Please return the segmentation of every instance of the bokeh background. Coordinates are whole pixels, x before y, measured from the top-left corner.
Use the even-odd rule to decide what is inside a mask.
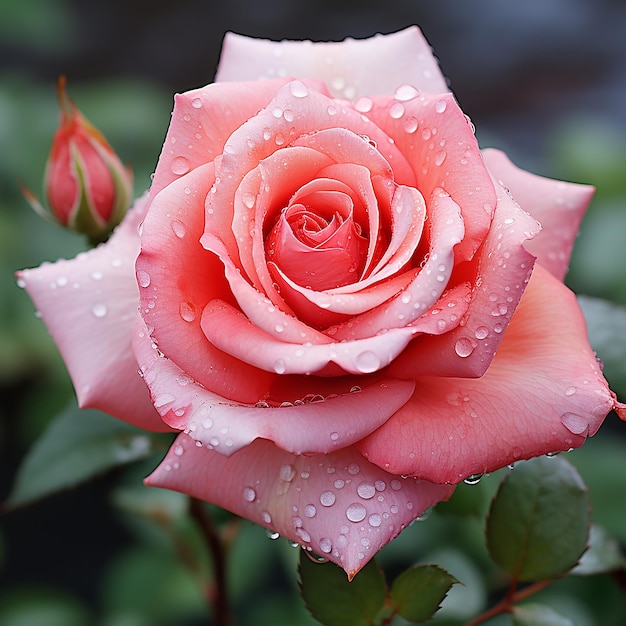
[[[597,185],[597,194],[582,227],[567,281],[577,292],[626,306],[626,4],[621,0],[299,0],[181,0],[176,2],[137,0],[0,0],[0,500],[7,498],[21,459],[52,418],[72,402],[73,392],[61,360],[26,295],[15,285],[14,270],[73,255],[86,247],[83,240],[37,218],[20,195],[20,179],[39,194],[47,154],[58,117],[54,85],[59,74],[66,74],[70,96],[134,170],[137,195],[148,186],[168,123],[173,93],[204,85],[214,76],[223,34],[229,30],[256,37],[325,40],[366,37],[418,24],[433,46],[459,103],[475,124],[480,145],[504,148],[518,165],[543,175]],[[144,496],[132,491],[157,460],[152,459],[0,517],[0,624],[11,626],[147,626],[206,624],[205,606],[193,576],[178,563],[177,550],[193,544],[193,531],[185,527],[184,503],[174,495],[163,498],[161,527],[130,512]],[[295,590],[294,549],[266,539],[261,529],[244,524],[232,556],[232,592],[241,624],[310,624]],[[626,544],[626,426],[611,415],[601,433],[581,450],[567,456],[577,464],[590,489],[596,518]],[[478,521],[459,527],[444,517],[409,529],[383,556],[392,568],[409,551],[415,558],[438,557],[472,579],[476,565],[453,549],[456,541],[475,553],[482,542]],[[601,580],[578,594],[590,603],[574,607],[580,625],[625,623],[625,598],[613,581]],[[626,399],[626,323],[616,314],[613,326],[592,325],[592,335],[614,389]],[[487,585],[455,604],[479,607],[490,590]],[[186,538],[182,542],[171,539],[177,533]]]

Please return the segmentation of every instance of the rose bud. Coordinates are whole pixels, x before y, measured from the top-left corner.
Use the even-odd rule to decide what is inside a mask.
[[[54,136],[45,171],[44,185],[49,209],[43,208],[34,195],[28,189],[23,189],[25,197],[37,212],[68,228],[87,235],[93,244],[106,240],[113,229],[122,219],[132,201],[132,172],[122,162],[101,133],[84,117],[69,97],[65,89],[65,77],[60,77],[57,86],[58,97],[61,110],[59,127]]]

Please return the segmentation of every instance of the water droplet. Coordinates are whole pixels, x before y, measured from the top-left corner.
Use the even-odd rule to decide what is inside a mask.
[[[369,515],[368,521],[369,525],[373,527],[379,527],[382,523],[382,518],[380,514],[376,513]]]
[[[363,373],[369,373],[374,372],[378,370],[380,366],[380,359],[377,354],[372,351],[368,350],[361,353],[356,357],[355,361],[355,365],[358,370]]]
[[[406,133],[412,134],[416,132],[418,128],[419,124],[418,119],[413,116],[409,116],[404,120],[404,124],[403,126]]]
[[[360,469],[358,465],[359,464],[354,463],[352,464],[350,464],[348,468],[348,473],[352,475],[355,475],[359,473]]]
[[[589,421],[586,417],[573,413],[568,412],[561,415],[561,422],[571,433],[579,435],[583,434],[587,434],[589,427]]]
[[[245,501],[249,502],[253,502],[256,498],[256,494],[255,490],[251,487],[250,486],[246,486],[243,490],[243,497]]]
[[[285,360],[278,358],[274,363],[274,371],[278,374],[283,374],[286,370],[286,365],[284,361]]]
[[[413,86],[408,84],[404,84],[397,88],[394,93],[394,99],[401,101],[407,101],[413,99],[419,95],[419,90]]]
[[[472,474],[464,479],[463,483],[470,485],[474,485],[479,483],[482,478],[483,474]]]
[[[244,192],[242,195],[242,200],[244,204],[247,208],[252,209],[254,206],[256,199],[255,195],[253,193],[249,192]]]
[[[202,107],[202,100],[199,98],[194,98],[191,103],[194,108],[198,109]]]
[[[393,479],[390,484],[391,488],[391,489],[396,491],[400,490],[402,486],[401,482],[397,479]]]
[[[106,305],[102,303],[98,303],[93,306],[91,310],[93,315],[96,317],[100,318],[104,317],[107,313],[108,310]]]
[[[437,113],[444,113],[447,107],[447,104],[445,100],[439,100],[435,105],[435,109]]]
[[[192,303],[188,302],[182,302],[179,307],[179,311],[181,318],[185,321],[190,323],[194,321],[196,317],[195,307]]]
[[[187,173],[190,168],[190,164],[187,158],[182,156],[180,156],[173,159],[171,165],[171,169],[174,175],[183,175]]]
[[[346,548],[349,542],[348,538],[345,534],[341,534],[336,538],[335,545],[338,549],[342,549]]]
[[[277,540],[280,536],[280,534],[278,532],[270,530],[271,529],[266,529],[266,535],[269,539],[273,540]]]
[[[336,502],[336,498],[335,494],[331,491],[324,491],[320,496],[320,502],[323,506],[328,507],[332,506]]]
[[[145,271],[140,269],[137,273],[137,277],[138,283],[141,287],[145,288],[149,286],[151,281],[149,274]]]
[[[289,88],[292,95],[297,98],[303,98],[308,96],[309,92],[308,87],[303,83],[299,81],[294,81],[290,83]]]
[[[474,349],[471,341],[467,338],[461,338],[456,341],[455,347],[455,351],[458,356],[464,358],[469,357],[472,353]]]
[[[273,523],[272,522],[272,519],[271,514],[267,511],[263,511],[261,514],[262,519],[264,523],[269,524]]]
[[[475,335],[476,339],[482,340],[486,338],[487,337],[489,333],[489,329],[487,327],[483,326],[479,326],[475,331]]]
[[[314,504],[307,504],[304,509],[304,513],[306,517],[311,518],[313,518],[316,514],[317,510]]]
[[[319,542],[319,546],[321,551],[327,554],[331,552],[332,548],[332,543],[330,539],[323,537],[322,537]]]
[[[346,510],[346,517],[351,521],[357,523],[366,518],[367,512],[366,507],[356,501],[355,503],[350,504]]]
[[[576,388],[573,386],[569,386],[565,391],[565,395],[568,396],[574,395],[576,392]]]
[[[296,470],[294,466],[290,464],[285,464],[281,466],[279,472],[279,476],[282,481],[288,482],[292,481],[296,474]]]
[[[404,106],[401,102],[394,102],[389,109],[389,115],[394,119],[399,119],[403,116],[405,111]]]
[[[369,499],[373,498],[376,492],[375,486],[373,484],[366,482],[362,482],[357,488],[357,492],[360,497],[364,499]]]
[[[362,113],[366,113],[372,110],[373,106],[373,100],[368,97],[361,97],[355,102],[354,107],[358,111]]]
[[[436,153],[434,160],[434,162],[436,166],[441,166],[445,160],[447,155],[447,154],[445,150],[441,150]]]

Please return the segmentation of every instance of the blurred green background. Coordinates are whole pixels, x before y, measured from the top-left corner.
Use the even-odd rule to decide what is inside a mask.
[[[518,165],[544,175],[596,185],[597,193],[582,228],[567,281],[577,292],[626,306],[626,37],[626,5],[620,0],[527,0],[521,3],[492,0],[308,0],[148,2],[144,0],[0,0],[0,464],[0,500],[8,495],[20,460],[51,419],[72,401],[73,391],[61,360],[27,296],[15,285],[14,270],[73,255],[85,248],[84,240],[36,217],[20,194],[20,179],[39,195],[47,152],[59,117],[54,85],[59,74],[67,75],[69,95],[134,170],[136,195],[148,187],[170,116],[173,94],[211,81],[225,30],[261,37],[325,40],[367,36],[418,24],[431,42],[461,106],[475,123],[480,145],[504,148]],[[0,517],[0,624],[7,626],[118,626],[189,625],[207,623],[202,594],[193,575],[178,563],[181,548],[196,553],[197,536],[185,513],[185,501],[176,495],[141,489],[139,480],[157,463],[154,458]],[[240,624],[309,624],[295,588],[296,551],[281,540],[270,542],[259,527],[244,523],[232,552],[232,594]],[[461,579],[473,579],[485,565],[480,519],[458,519],[435,512],[429,522],[414,525],[384,551],[382,559],[391,571],[416,560],[436,559]],[[612,414],[598,436],[568,457],[576,463],[590,488],[595,519],[626,543],[626,427]],[[577,624],[620,625],[626,621],[626,603],[617,586],[607,578],[574,588],[580,606],[572,606],[569,586],[555,588],[552,599],[578,614]],[[626,399],[626,324],[622,308],[608,308],[610,322],[591,323],[592,339],[615,391]],[[477,582],[451,598],[447,614],[452,625],[481,609],[490,585]],[[470,494],[483,503],[493,482],[490,477]],[[598,311],[598,303],[587,302],[584,310]],[[193,567],[207,569],[202,556]]]

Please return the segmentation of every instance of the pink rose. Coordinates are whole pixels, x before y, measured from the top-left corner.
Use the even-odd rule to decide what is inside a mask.
[[[457,482],[522,459],[580,446],[617,404],[588,345],[584,321],[573,294],[562,284],[578,225],[594,190],[590,187],[547,180],[519,170],[500,151],[479,152],[472,126],[449,92],[428,46],[416,27],[389,36],[341,43],[269,42],[228,35],[216,83],[178,96],[149,197],[139,200],[108,243],[79,257],[20,274],[63,354],[82,405],[96,407],[148,429],[181,431],[164,460],[146,482],[206,499],[276,531],[342,566],[350,577],[424,509],[450,496]]]

